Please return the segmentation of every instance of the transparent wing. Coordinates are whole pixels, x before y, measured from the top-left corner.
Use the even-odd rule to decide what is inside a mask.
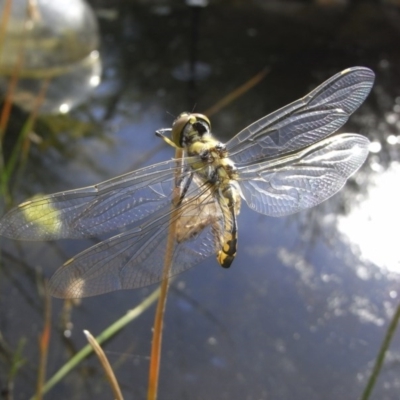
[[[115,236],[96,245],[77,255],[56,271],[49,283],[50,292],[54,297],[69,298],[78,298],[92,296],[116,290],[138,288],[158,282],[164,278],[163,272],[164,264],[167,254],[167,241],[171,220],[170,205],[163,211],[163,216],[131,231]],[[213,197],[209,195],[200,195],[185,201],[179,210],[179,215],[177,219],[177,231],[174,236],[171,268],[168,275],[172,276],[184,271],[198,263],[203,259],[216,252],[216,246],[220,246],[219,238],[221,230],[222,216]],[[197,221],[194,227],[192,221]]]
[[[235,162],[237,166],[246,165],[284,155],[301,148],[305,147],[325,138],[336,131],[347,121],[349,117],[362,103],[369,93],[374,81],[374,73],[366,67],[354,67],[345,70],[335,75],[304,97],[255,122],[240,132],[228,142],[226,146],[229,153],[229,157]]]
[[[271,216],[282,216],[291,214],[316,205],[330,197],[342,188],[346,181],[364,162],[368,154],[369,140],[361,135],[353,134],[335,135],[298,152],[276,160],[264,162],[251,166],[239,168],[241,193],[249,206],[256,211]]]
[[[173,189],[176,169],[182,167],[177,165],[177,161],[171,160],[137,170],[93,186],[35,198],[20,205],[9,211],[0,221],[0,235],[15,239],[26,240],[52,240],[64,238],[83,238],[97,235],[136,223],[146,217],[170,203]],[[184,180],[190,174],[190,170],[180,172]],[[194,159],[188,158],[186,162],[190,163]]]

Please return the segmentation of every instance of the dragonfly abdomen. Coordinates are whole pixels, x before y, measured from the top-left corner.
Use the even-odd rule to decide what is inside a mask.
[[[221,241],[221,247],[217,254],[217,260],[222,267],[229,268],[235,258],[237,249],[238,230],[237,227],[237,216],[240,210],[240,204],[241,200],[239,190],[236,181],[230,180],[220,186],[218,200],[224,217],[223,219],[224,223]]]

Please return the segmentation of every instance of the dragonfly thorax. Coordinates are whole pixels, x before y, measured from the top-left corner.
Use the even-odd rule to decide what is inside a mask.
[[[235,165],[228,157],[228,153],[225,145],[214,138],[210,130],[211,125],[209,120],[205,115],[183,112],[173,121],[171,139],[175,146],[179,147],[184,149],[187,156],[192,157],[196,157],[198,161],[192,162],[191,167],[203,181],[213,184],[225,182],[237,178]]]

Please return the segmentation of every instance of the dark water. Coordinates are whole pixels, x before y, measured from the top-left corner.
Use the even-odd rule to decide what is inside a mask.
[[[185,110],[204,111],[267,66],[269,72],[262,82],[212,117],[213,130],[222,141],[228,139],[247,124],[301,96],[338,71],[359,64],[373,69],[377,76],[374,90],[343,131],[364,133],[373,143],[368,161],[339,194],[317,208],[286,218],[275,219],[259,215],[244,206],[239,218],[240,241],[237,259],[230,270],[221,270],[213,256],[176,279],[171,289],[166,314],[159,399],[317,400],[357,399],[361,394],[400,296],[400,257],[396,230],[400,223],[398,182],[400,154],[400,9],[393,6],[353,1],[346,7],[324,7],[298,2],[272,7],[269,2],[237,3],[233,6],[211,5],[195,15],[193,9],[180,5],[153,5],[138,7],[126,2],[116,9],[103,3],[94,5],[98,12],[102,40],[103,80],[92,99],[72,114],[75,123],[65,124],[53,139],[45,119],[38,123],[35,131],[53,145],[32,147],[27,167],[16,177],[15,202],[35,193],[48,193],[94,183],[147,164],[171,158],[174,152],[153,135],[156,129],[170,126],[174,116]],[[28,360],[15,377],[15,399],[27,399],[34,393],[38,355],[37,339],[43,324],[43,310],[36,283],[42,274],[48,277],[66,260],[94,242],[88,241],[68,241],[49,243],[17,243],[1,238],[3,252],[0,272],[0,330],[2,334],[0,384],[4,390],[11,357],[21,340],[27,340],[21,354]],[[49,377],[84,343],[83,328],[97,334],[140,302],[153,288],[133,291],[117,292],[84,300],[71,311],[71,323],[66,328],[61,319],[62,300],[52,301],[52,331],[48,368]],[[126,398],[145,398],[154,307],[104,345]],[[53,389],[47,398],[70,399],[108,399],[112,396],[97,360],[91,357]],[[399,399],[400,340],[395,337],[374,393],[375,399]],[[197,62],[197,81],[190,82],[189,60]]]

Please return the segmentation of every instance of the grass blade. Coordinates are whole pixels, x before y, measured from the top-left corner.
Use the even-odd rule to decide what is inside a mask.
[[[94,351],[98,357],[101,364],[105,372],[107,379],[109,382],[116,400],[123,400],[123,396],[114,373],[110,364],[104,352],[101,347],[96,340],[89,331],[85,330],[84,329],[84,333],[88,341],[92,347]]]

